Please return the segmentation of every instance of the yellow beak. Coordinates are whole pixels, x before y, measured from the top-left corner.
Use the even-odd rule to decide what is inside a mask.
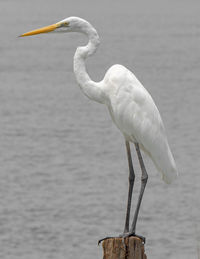
[[[30,36],[38,34],[45,33],[53,31],[57,28],[61,26],[59,25],[61,24],[57,23],[55,24],[54,24],[47,26],[31,31],[30,31],[19,36],[19,37]]]

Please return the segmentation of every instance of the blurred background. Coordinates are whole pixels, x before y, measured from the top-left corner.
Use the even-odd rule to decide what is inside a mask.
[[[100,34],[101,44],[97,53],[87,61],[88,72],[93,80],[101,80],[109,67],[116,63],[122,64],[131,69],[151,94],[160,110],[180,175],[177,181],[169,186],[162,182],[151,161],[145,156],[146,167],[149,174],[149,180],[144,197],[137,227],[137,233],[147,237],[146,250],[148,259],[180,259],[197,258],[200,244],[200,188],[199,159],[200,147],[199,142],[200,122],[199,118],[200,74],[200,2],[193,0],[112,1],[70,0],[33,0],[0,0],[0,180],[0,257],[4,259],[49,259],[80,258],[85,259],[102,258],[102,248],[97,246],[97,240],[108,235],[118,235],[123,232],[128,186],[128,168],[123,136],[113,124],[105,106],[88,100],[82,93],[76,83],[73,73],[73,55],[78,45],[87,43],[87,39],[78,34],[54,34],[23,38],[16,37],[27,31],[57,22],[69,16],[79,16],[91,22]],[[134,192],[133,205],[137,199],[141,175],[135,152],[132,145],[134,167],[137,175]]]

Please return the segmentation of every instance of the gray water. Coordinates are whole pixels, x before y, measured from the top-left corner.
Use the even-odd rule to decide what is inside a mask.
[[[68,16],[74,15],[89,19],[99,32],[102,44],[96,55],[87,62],[90,75],[95,80],[100,80],[111,65],[117,63],[123,64],[132,70],[152,95],[162,115],[167,131],[169,140],[180,174],[178,180],[169,186],[163,183],[150,160],[145,156],[149,179],[141,209],[136,233],[147,236],[146,251],[149,259],[183,259],[198,258],[197,252],[200,247],[200,191],[199,156],[200,150],[199,139],[200,123],[199,119],[200,73],[200,6],[198,1],[151,1],[151,5],[128,1],[82,1],[46,0],[22,1],[1,0],[0,5],[0,163],[0,258],[5,259],[58,259],[71,258],[93,259],[102,258],[102,248],[97,246],[97,240],[107,235],[118,235],[123,231],[128,183],[128,168],[123,137],[113,124],[105,107],[89,100],[82,94],[75,81],[72,69],[73,54],[77,45],[87,42],[81,35],[43,35],[23,39],[16,36],[29,30],[56,22]],[[133,161],[137,176],[134,192],[134,206],[136,201],[140,182],[140,172],[133,147]]]

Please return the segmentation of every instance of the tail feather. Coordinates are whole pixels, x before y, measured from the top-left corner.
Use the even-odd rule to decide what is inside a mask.
[[[168,173],[164,172],[165,173],[161,172],[162,174],[162,178],[165,183],[170,184],[177,178],[178,174],[177,170],[171,169],[173,170],[166,172]]]
[[[162,175],[162,178],[165,183],[169,184],[171,183],[177,178],[178,174],[175,162],[172,154],[170,149],[168,145],[167,146],[167,152],[164,153],[165,154],[163,157],[163,153],[154,153],[153,155],[151,152],[150,156],[155,165],[158,170]]]

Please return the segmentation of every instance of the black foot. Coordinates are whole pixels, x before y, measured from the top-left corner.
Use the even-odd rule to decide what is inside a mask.
[[[134,233],[127,232],[127,233],[120,234],[118,237],[120,237],[124,239],[127,237],[134,236],[140,238],[145,245],[146,239],[146,238],[142,236],[138,235],[137,235]],[[98,242],[98,245],[103,241],[110,238],[117,238],[115,237],[106,237],[102,239],[101,238]]]
[[[105,238],[98,240],[98,244],[99,246],[101,242],[107,239],[113,238],[115,237],[105,237]]]
[[[119,236],[120,237],[124,238],[128,237],[133,236],[140,238],[145,245],[146,239],[146,238],[142,236],[135,234],[136,233],[126,232],[128,233],[124,233]]]

